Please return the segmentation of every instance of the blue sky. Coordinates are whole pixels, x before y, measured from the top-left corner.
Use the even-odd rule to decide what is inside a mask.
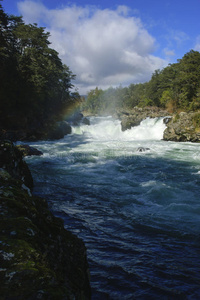
[[[5,0],[1,2],[6,13],[18,15],[22,15],[26,23],[36,22],[40,26],[44,26],[50,33],[51,47],[57,50],[62,61],[77,75],[75,84],[81,94],[85,94],[89,90],[97,86],[104,89],[110,86],[126,86],[130,84],[148,81],[155,69],[161,69],[170,63],[175,62],[191,49],[200,51],[200,0],[168,0],[164,1],[156,0],[135,0],[100,1],[82,0],[77,1],[51,0]]]

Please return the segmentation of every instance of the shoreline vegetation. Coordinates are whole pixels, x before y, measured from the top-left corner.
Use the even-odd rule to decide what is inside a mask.
[[[98,88],[90,91],[86,97],[81,97],[78,92],[71,92],[72,82],[75,77],[69,67],[63,64],[55,50],[50,48],[49,34],[43,27],[39,27],[35,24],[26,25],[21,17],[6,14],[0,3],[0,152],[0,183],[1,217],[0,259],[1,263],[1,295],[2,299],[80,299],[85,300],[91,298],[88,266],[85,246],[83,242],[64,228],[62,221],[52,215],[45,200],[32,195],[33,181],[29,169],[23,159],[22,155],[43,155],[33,149],[16,147],[11,143],[17,141],[29,141],[55,139],[63,138],[67,134],[71,133],[70,121],[77,122],[81,120],[79,112],[83,111],[87,115],[111,115],[121,120],[122,130],[126,130],[138,125],[145,117],[170,117],[165,119],[167,128],[164,134],[163,140],[200,142],[200,52],[192,50],[174,64],[170,65],[162,70],[156,70],[148,83],[132,84],[128,87],[109,88],[105,91]],[[79,111],[73,119],[65,117],[75,110]],[[85,124],[89,125],[89,120],[85,118]]]

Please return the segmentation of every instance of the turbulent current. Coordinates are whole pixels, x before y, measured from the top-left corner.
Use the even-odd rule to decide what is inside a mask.
[[[104,118],[90,117],[91,126],[83,125],[73,128],[72,134],[68,135],[63,140],[31,143],[45,154],[40,157],[28,157],[27,161],[31,169],[35,183],[35,193],[46,198],[52,211],[64,220],[65,227],[81,238],[86,244],[91,277],[92,295],[92,300],[117,299],[200,299],[200,144],[190,143],[179,143],[162,141],[163,133],[165,126],[162,119],[146,119],[138,126],[124,132],[121,131],[120,122],[109,117]]]

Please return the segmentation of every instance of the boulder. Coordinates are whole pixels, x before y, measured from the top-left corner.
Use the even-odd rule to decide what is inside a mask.
[[[132,116],[124,117],[122,118],[121,123],[121,127],[122,131],[124,131],[128,129],[132,129],[130,128],[133,127],[140,125],[141,121],[146,118],[142,116],[134,116],[130,115]]]
[[[184,142],[188,141],[193,142],[200,142],[200,112],[187,112],[189,113],[183,112],[181,112],[174,115],[173,116],[166,125],[167,127],[164,132],[163,139],[167,141],[171,141]]]
[[[140,147],[138,147],[137,151],[140,152],[145,152],[150,150],[150,148]]]
[[[80,123],[82,120],[84,116],[83,115],[80,111],[76,112],[74,114],[70,115],[71,116],[67,118],[67,121],[71,123],[69,124],[75,125],[75,126],[80,124]]]
[[[88,118],[84,117],[82,120],[82,123],[86,125],[90,125],[90,120]]]
[[[60,139],[64,138],[65,135],[70,134],[71,134],[72,129],[71,128],[71,127],[68,122],[64,121],[60,121],[62,122],[58,122],[54,128],[48,130],[50,131],[48,132],[46,138],[49,139],[53,140],[56,139]]]

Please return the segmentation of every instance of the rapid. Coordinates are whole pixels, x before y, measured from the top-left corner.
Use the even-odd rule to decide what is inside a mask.
[[[46,198],[53,213],[63,219],[66,228],[74,233],[83,240],[86,245],[91,276],[92,296],[93,300],[116,299],[200,299],[200,144],[186,143],[166,142],[162,140],[165,125],[162,118],[146,119],[138,126],[124,132],[121,131],[120,121],[109,117],[90,117],[91,125],[82,125],[73,127],[72,133],[60,141],[41,141],[30,144],[45,153],[42,157],[33,156],[26,159],[33,175],[35,184],[34,193]]]

